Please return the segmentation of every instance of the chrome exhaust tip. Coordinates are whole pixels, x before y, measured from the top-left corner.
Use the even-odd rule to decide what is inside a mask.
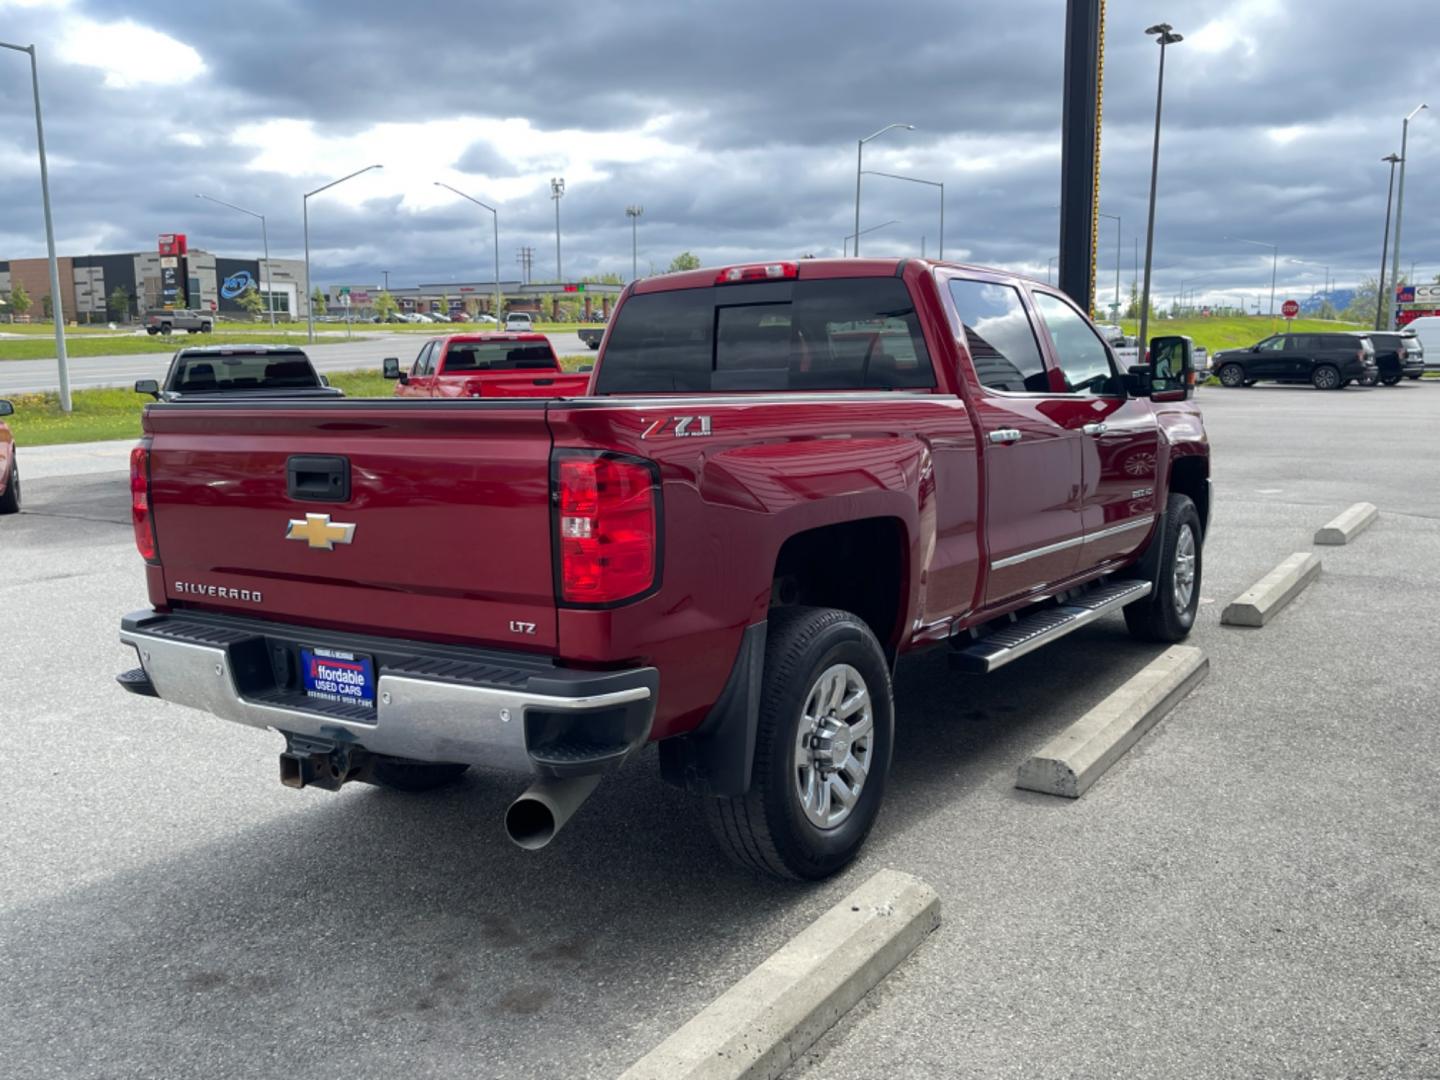
[[[601,779],[598,773],[558,779],[547,779],[535,782],[511,804],[505,813],[505,829],[511,841],[525,850],[539,850],[547,846],[593,792]]]

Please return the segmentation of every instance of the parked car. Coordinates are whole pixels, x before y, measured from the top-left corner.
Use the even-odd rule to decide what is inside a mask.
[[[454,781],[471,763],[519,773],[533,782],[505,814],[511,839],[530,850],[545,846],[608,773],[653,741],[663,777],[697,796],[722,848],[743,865],[781,877],[815,879],[837,872],[857,854],[886,796],[896,720],[890,671],[899,658],[938,645],[966,672],[987,673],[1111,612],[1143,641],[1177,642],[1191,631],[1199,603],[1210,498],[1208,440],[1194,397],[1189,339],[1153,338],[1147,365],[1122,369],[1080,308],[1057,289],[1001,271],[907,259],[810,259],[685,272],[639,280],[621,298],[587,397],[572,400],[422,401],[352,400],[296,403],[258,423],[246,404],[152,404],[132,460],[133,524],[152,606],[123,617],[120,638],[136,652],[122,687],[285,735],[282,782],[333,789],[357,779],[413,791]],[[616,823],[643,843],[644,822]]]
[[[1354,381],[1373,380],[1378,374],[1374,347],[1364,332],[1324,332],[1320,333],[1285,333],[1273,335],[1248,348],[1220,351],[1211,358],[1212,368],[1222,385],[1229,387],[1251,386],[1258,382],[1309,383],[1319,389],[1340,390]]]
[[[1424,350],[1419,338],[1412,330],[1391,332],[1379,331],[1364,334],[1373,347],[1378,371],[1378,380],[1385,385],[1397,385],[1402,378],[1419,379],[1425,370]]]
[[[144,325],[148,335],[169,334],[176,330],[183,330],[193,333],[208,333],[213,330],[214,318],[213,313],[187,309],[155,310],[147,312],[144,318]]]
[[[1112,324],[1096,324],[1096,329],[1112,347],[1122,348],[1127,346],[1127,340],[1122,327]]]
[[[508,332],[528,332],[533,330],[534,321],[530,313],[524,312],[512,312],[507,314],[504,329]]]
[[[499,320],[494,316],[487,313],[482,313],[475,316],[472,321],[492,325],[499,325]]]
[[[396,380],[395,397],[575,397],[587,392],[589,374],[563,373],[552,344],[544,334],[519,334],[467,333],[432,339],[423,345],[408,372],[400,369],[398,357],[384,359],[383,376]]]
[[[175,353],[164,380],[145,379],[136,381],[134,388],[137,393],[147,394],[159,401],[175,401],[183,398],[245,395],[252,398],[343,397],[343,391],[329,386],[325,377],[317,373],[305,352],[291,346],[227,345],[183,349]]]
[[[604,328],[581,328],[576,331],[577,335],[584,344],[589,348],[593,350],[598,350],[605,332]]]
[[[13,435],[4,420],[0,419],[0,514],[13,514],[19,512],[22,506],[20,477]],[[13,404],[8,400],[0,399],[0,418],[12,415],[14,411]]]
[[[1440,371],[1440,316],[1423,316],[1410,321],[1403,329],[1414,332],[1422,347],[1425,371]]]

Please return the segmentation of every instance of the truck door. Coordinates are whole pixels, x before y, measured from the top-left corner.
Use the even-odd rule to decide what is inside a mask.
[[[1037,592],[1074,574],[1083,541],[1081,431],[1064,423],[1069,415],[1068,402],[1053,393],[1035,330],[1019,290],[1012,285],[953,276],[947,286],[981,389],[974,404],[982,441],[981,454],[985,493],[984,529],[988,551],[982,605],[989,607]]]
[[[1131,553],[1146,542],[1157,512],[1156,491],[1159,430],[1150,400],[1127,397],[1108,349],[1091,325],[1066,297],[1034,288],[1031,295],[1050,340],[1051,359],[1066,392],[1059,401],[1058,422],[1082,435],[1084,541],[1076,570],[1085,571]]]
[[[1253,379],[1272,379],[1288,377],[1291,369],[1286,356],[1286,337],[1282,335],[1275,335],[1257,344],[1245,364],[1247,377]]]
[[[408,382],[398,388],[397,395],[411,397],[432,397],[436,378],[434,372],[435,364],[439,350],[439,342],[431,340],[425,343],[420,350],[409,374]]]

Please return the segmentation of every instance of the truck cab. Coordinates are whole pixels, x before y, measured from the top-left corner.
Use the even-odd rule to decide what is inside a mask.
[[[396,380],[395,397],[415,398],[534,397],[564,397],[583,393],[590,383],[588,375],[563,373],[551,341],[540,333],[474,333],[451,335],[426,341],[407,372],[400,369],[398,358],[386,358],[383,369],[386,378]]]

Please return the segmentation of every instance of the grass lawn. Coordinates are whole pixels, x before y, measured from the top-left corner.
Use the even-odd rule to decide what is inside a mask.
[[[1252,345],[1274,333],[1283,332],[1317,332],[1367,329],[1364,325],[1328,320],[1299,318],[1289,324],[1281,317],[1273,321],[1267,316],[1259,317],[1193,318],[1153,320],[1148,323],[1147,332],[1151,337],[1172,334],[1190,336],[1196,344],[1211,352]],[[1135,320],[1122,320],[1121,325],[1127,335],[1135,335],[1139,329]]]

